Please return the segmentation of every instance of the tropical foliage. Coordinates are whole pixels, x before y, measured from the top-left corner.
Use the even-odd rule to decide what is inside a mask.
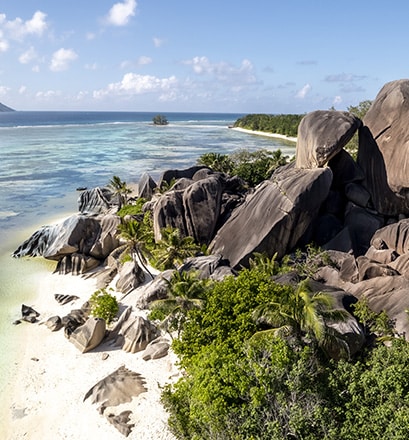
[[[276,115],[262,114],[249,114],[241,118],[240,118],[234,123],[234,127],[238,127],[255,131],[261,131],[283,135],[291,137],[297,137],[298,126],[301,120],[304,115],[296,114],[280,114]]]
[[[167,387],[163,394],[163,401],[170,415],[169,422],[172,430],[178,439],[282,440],[287,439],[370,439],[377,438],[400,439],[407,438],[409,431],[409,345],[403,338],[395,338],[389,348],[375,340],[374,345],[353,358],[335,360],[328,357],[324,342],[328,333],[326,324],[328,320],[342,319],[325,293],[312,293],[307,279],[295,287],[276,284],[271,277],[283,270],[274,259],[257,254],[252,261],[251,268],[242,270],[237,277],[229,277],[204,290],[199,306],[186,310],[180,336],[172,345],[186,374],[175,385]],[[376,314],[369,314],[366,325],[377,322],[379,327],[384,320]],[[286,325],[289,331],[264,331]]]
[[[288,157],[283,155],[281,150],[270,151],[265,149],[250,151],[246,149],[242,149],[229,155],[225,155],[217,153],[207,153],[203,155],[198,159],[197,164],[207,166],[215,171],[238,176],[244,180],[251,188],[264,180],[268,179],[277,167],[284,165],[288,162]]]
[[[108,325],[116,316],[119,310],[118,303],[116,297],[107,292],[106,288],[95,291],[89,300],[91,310],[91,315],[97,318],[100,318],[105,320]]]
[[[118,176],[114,175],[112,179],[110,181],[108,185],[108,188],[110,188],[115,196],[118,198],[118,203],[120,209],[124,203],[125,205],[128,201],[128,195],[133,191],[127,186],[126,182],[121,180]]]

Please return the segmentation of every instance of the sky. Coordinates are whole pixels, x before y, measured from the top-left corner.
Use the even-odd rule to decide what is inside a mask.
[[[17,110],[52,110],[265,113],[304,113],[332,108],[344,110],[364,100],[373,100],[384,84],[390,81],[409,77],[408,45],[409,41],[409,2],[405,0],[380,1],[284,0],[173,0],[2,0],[0,4],[0,102]]]

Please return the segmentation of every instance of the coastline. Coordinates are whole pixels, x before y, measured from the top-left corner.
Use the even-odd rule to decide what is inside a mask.
[[[45,440],[55,438],[62,440],[87,440],[94,437],[103,440],[123,439],[124,437],[106,418],[98,413],[98,404],[91,404],[90,399],[83,401],[85,395],[90,388],[123,365],[145,378],[147,391],[133,398],[131,402],[114,407],[109,407],[110,413],[118,414],[123,411],[132,411],[129,422],[136,424],[127,438],[132,440],[142,438],[146,440],[174,440],[174,436],[168,431],[166,413],[160,402],[161,388],[168,383],[177,380],[180,374],[176,366],[176,357],[170,349],[168,356],[160,359],[146,361],[142,360],[142,352],[132,354],[104,343],[84,355],[70,342],[65,338],[63,330],[52,332],[43,324],[49,317],[57,315],[61,316],[81,306],[96,289],[96,280],[92,278],[86,279],[81,276],[49,274],[42,274],[32,287],[35,291],[30,305],[41,314],[37,323],[31,324],[24,322],[10,329],[11,335],[16,332],[23,341],[19,349],[19,357],[14,362],[11,377],[2,396],[2,422],[0,426],[0,438],[7,440],[17,440],[29,438],[31,440]],[[54,298],[55,293],[79,296],[78,300],[62,306]],[[140,286],[120,303],[126,306],[134,304],[136,296],[144,286]],[[144,311],[134,309],[134,313],[144,315]],[[106,360],[101,359],[104,352],[108,355]],[[118,299],[123,295],[117,294]]]
[[[275,133],[270,133],[262,131],[258,131],[246,129],[239,127],[230,127],[230,129],[244,133],[257,135],[269,137],[276,138],[296,143],[298,138],[294,137],[290,137],[288,136]]]

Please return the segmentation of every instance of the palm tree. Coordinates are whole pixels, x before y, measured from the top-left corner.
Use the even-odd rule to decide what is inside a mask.
[[[298,340],[309,338],[326,352],[336,346],[344,353],[348,354],[349,350],[346,343],[337,332],[327,325],[328,322],[341,321],[345,321],[349,315],[345,310],[333,308],[333,297],[324,292],[312,292],[307,278],[299,283],[296,289],[288,289],[288,294],[281,298],[277,301],[273,301],[259,306],[253,311],[253,319],[259,323],[266,324],[273,328],[258,333],[271,333],[278,336],[293,336]]]
[[[157,244],[157,250],[155,248],[156,266],[163,270],[175,268],[176,269],[178,264],[182,264],[185,259],[193,256],[200,251],[200,247],[195,243],[193,238],[189,236],[185,237],[182,237],[179,228],[166,227],[161,230],[162,239]]]
[[[193,271],[185,272],[174,271],[170,280],[166,280],[168,290],[166,299],[158,300],[151,303],[150,307],[152,311],[150,318],[158,317],[162,319],[162,325],[169,333],[173,330],[177,330],[177,337],[179,337],[187,318],[188,312],[194,309],[201,309],[204,304],[204,293],[207,287],[208,280],[199,280],[196,272]]]
[[[135,254],[146,272],[150,275],[153,280],[154,277],[146,265],[147,261],[145,254],[150,255],[150,252],[146,244],[153,241],[153,232],[145,227],[144,223],[131,219],[123,222],[119,224],[117,230],[119,237],[126,241],[131,254]]]
[[[114,175],[112,179],[110,181],[108,185],[108,187],[112,190],[114,194],[118,199],[119,209],[125,204],[127,203],[127,197],[132,191],[127,185],[125,181],[121,181],[121,180],[118,176]]]

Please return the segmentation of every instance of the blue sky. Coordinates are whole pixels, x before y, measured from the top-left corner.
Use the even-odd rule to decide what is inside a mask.
[[[3,0],[0,5],[0,102],[19,110],[68,110],[181,111],[251,113],[301,113],[333,107],[342,111],[367,99],[373,99],[387,81],[409,77],[408,45],[409,41],[409,2],[399,0],[387,3],[379,1],[263,0],[244,1],[232,0],[119,0],[73,0],[63,2],[56,0]]]

